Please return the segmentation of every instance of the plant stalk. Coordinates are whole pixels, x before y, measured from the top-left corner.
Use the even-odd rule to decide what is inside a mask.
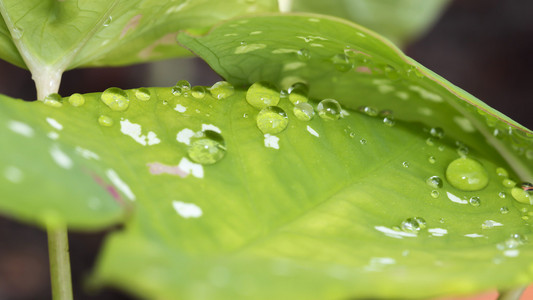
[[[526,287],[519,287],[514,289],[505,291],[501,291],[497,300],[520,300],[520,298],[523,292],[525,291]]]
[[[49,256],[52,293],[52,300],[73,300],[70,267],[70,263],[67,231],[66,227],[62,226],[60,227],[49,227],[47,231],[48,237]]]

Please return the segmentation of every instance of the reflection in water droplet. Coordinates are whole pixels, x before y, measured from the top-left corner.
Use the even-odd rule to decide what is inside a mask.
[[[281,132],[286,129],[289,121],[287,115],[283,109],[279,107],[275,106],[270,106],[262,109],[257,116],[256,122],[259,129],[265,134],[276,134]]]
[[[434,156],[430,156],[428,159],[428,161],[432,164],[436,163],[436,158]]]
[[[289,99],[293,104],[296,104],[302,102],[308,102],[308,97],[309,88],[306,83],[298,82],[294,84],[288,89]]]
[[[105,90],[101,95],[101,100],[110,108],[115,111],[122,111],[126,110],[129,106],[129,99],[126,92],[119,88],[112,87]]]
[[[363,138],[364,139],[360,139],[360,143],[363,145],[366,145],[367,144],[367,140]]]
[[[78,93],[75,93],[70,96],[68,100],[71,105],[75,107],[77,107],[81,106],[85,103],[85,99],[84,96]]]
[[[465,191],[475,191],[480,190],[487,186],[489,179],[487,172],[483,166],[478,162],[472,159],[462,157],[451,162],[446,169],[446,177],[449,183],[456,188]]]
[[[504,206],[500,208],[500,213],[503,214],[507,214],[509,212],[509,208],[506,206]]]
[[[190,90],[191,88],[191,84],[186,80],[180,80],[176,83],[175,87],[177,87],[181,89],[182,91],[186,90]]]
[[[360,108],[359,106],[359,111],[369,116],[374,117],[378,115],[378,110],[376,108],[367,106],[361,106]]]
[[[509,175],[506,169],[500,167],[496,169],[496,172],[497,176],[505,178],[509,177]]]
[[[298,103],[294,106],[293,111],[294,114],[299,120],[304,121],[309,121],[314,117],[315,113],[313,108],[309,103],[303,102],[299,102],[301,103]]]
[[[438,127],[435,127],[430,129],[430,133],[432,136],[437,138],[440,139],[444,137],[444,130],[442,128]]]
[[[414,218],[408,218],[401,222],[401,230],[405,232],[413,233],[417,233],[422,229],[426,228],[426,223],[424,219],[418,217]]]
[[[150,91],[146,88],[139,88],[135,90],[135,94],[136,98],[142,101],[146,101],[150,100],[151,96]]]
[[[475,197],[471,197],[469,200],[470,205],[475,206],[473,207],[477,207],[479,206],[481,202],[479,197],[473,196]]]
[[[428,178],[427,178],[426,182],[430,187],[437,188],[442,188],[443,184],[443,183],[442,179],[438,176],[432,176]]]
[[[511,194],[515,200],[521,203],[533,205],[533,186],[531,183],[525,182],[521,184],[521,187],[513,187],[511,190]]]
[[[280,100],[280,92],[275,85],[271,84],[272,83],[261,81],[263,82],[257,82],[251,85],[248,90],[246,94],[246,101],[252,106],[257,109],[262,109],[269,106],[274,106],[278,104]]]
[[[98,119],[99,124],[102,126],[109,127],[113,125],[114,123],[113,119],[110,117],[105,115],[101,115]]]
[[[61,96],[57,93],[53,93],[48,95],[43,99],[43,103],[49,106],[56,107],[60,107],[64,104],[62,104],[63,100]]]
[[[457,150],[457,152],[461,157],[465,157],[467,156],[469,152],[469,148],[465,146],[459,146]]]
[[[331,59],[331,61],[337,70],[342,72],[346,72],[353,68],[353,64],[349,61],[348,57],[344,54],[335,54]]]
[[[193,97],[197,99],[201,99],[205,96],[205,92],[206,92],[204,87],[202,86],[196,86],[192,88],[191,93]]]
[[[512,187],[516,186],[516,182],[510,179],[507,178],[502,180],[502,185],[507,188],[514,188]]]
[[[109,26],[112,21],[112,16],[110,16],[104,21],[103,26],[105,27]]]
[[[181,96],[182,92],[182,89],[179,87],[173,86],[175,87],[172,87],[171,93],[176,96]]]
[[[208,165],[213,164],[221,160],[224,156],[226,152],[225,142],[223,136],[219,133],[215,131],[210,130],[206,130],[195,134],[191,139],[191,143],[188,149],[188,154],[191,159],[195,162],[204,165]]]
[[[308,49],[304,48],[298,50],[297,55],[298,59],[304,61],[308,61],[311,57],[310,51]]]
[[[507,194],[504,192],[499,192],[498,196],[503,199],[504,198],[506,198]]]
[[[386,126],[393,127],[395,125],[395,121],[393,117],[391,116],[387,116],[389,117],[385,117],[383,118],[383,122]]]
[[[409,162],[405,161],[403,163],[402,161],[402,165],[404,168],[408,168],[409,166]]]
[[[336,100],[332,99],[324,99],[318,104],[317,109],[318,113],[320,117],[326,120],[338,120],[341,116],[341,110],[342,110],[340,105]]]
[[[439,191],[435,190],[432,190],[431,192],[431,196],[434,198],[438,198],[440,195]]]
[[[228,82],[224,81],[220,81],[216,83],[210,88],[210,92],[213,97],[217,99],[224,99],[234,94],[234,87]]]

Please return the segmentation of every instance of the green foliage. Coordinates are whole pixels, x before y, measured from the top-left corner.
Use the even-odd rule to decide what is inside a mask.
[[[207,61],[226,80],[206,89],[181,80],[174,88],[109,89],[103,92],[62,98],[53,94],[41,102],[31,103],[0,97],[0,138],[4,144],[0,158],[0,210],[10,216],[42,226],[66,225],[70,228],[88,230],[123,222],[125,229],[109,236],[91,281],[95,285],[110,284],[153,299],[295,299],[414,298],[473,293],[494,287],[505,289],[533,281],[533,253],[530,193],[516,183],[533,180],[533,133],[411,60],[383,37],[343,19],[308,14],[260,15],[229,20],[209,29],[211,23],[242,13],[252,8],[271,10],[272,2],[246,1],[237,6],[215,1],[184,2],[184,7],[170,3],[77,1],[82,10],[74,10],[72,2],[4,2],[0,4],[5,23],[3,45],[10,45],[7,30],[25,29],[13,45],[0,50],[5,59],[23,66],[14,49],[30,49],[22,55],[62,70],[83,65],[120,64],[184,54],[183,48],[157,43],[182,28],[196,28],[177,35],[180,43]],[[157,55],[140,58],[138,54],[148,48]],[[129,27],[140,11],[139,26]],[[120,16],[104,26],[112,14]]]

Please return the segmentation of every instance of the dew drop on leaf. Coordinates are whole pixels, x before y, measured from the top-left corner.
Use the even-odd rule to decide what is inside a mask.
[[[507,214],[509,212],[509,208],[506,206],[504,206],[500,208],[500,213],[503,214]]]
[[[77,107],[81,106],[85,103],[85,99],[84,96],[78,93],[74,93],[76,94],[72,94],[68,99],[69,102],[72,106]]]
[[[210,92],[213,97],[220,100],[220,99],[224,99],[234,94],[234,88],[229,82],[225,81],[220,81],[213,84],[214,85],[210,88]]]
[[[437,188],[442,188],[443,184],[443,183],[442,179],[438,176],[432,176],[428,178],[427,178],[426,182],[430,187]]]
[[[435,127],[430,129],[430,133],[432,136],[437,138],[440,139],[444,137],[444,130],[442,128],[438,127]]]
[[[479,206],[481,202],[479,197],[475,196],[469,199],[469,204],[472,206],[477,207]]]
[[[363,145],[366,145],[367,144],[367,140],[363,138],[364,139],[360,139],[360,143]]]
[[[109,26],[112,21],[112,16],[110,16],[104,21],[103,26],[105,27]]]
[[[176,83],[175,87],[177,87],[181,89],[182,91],[186,90],[190,90],[191,88],[191,84],[186,80],[180,80]]]
[[[53,93],[48,95],[43,99],[43,103],[49,106],[56,107],[61,107],[63,104],[63,100],[61,96],[57,93]]]
[[[197,99],[202,99],[205,95],[205,87],[201,86],[196,86],[192,88],[191,91],[192,96]]]
[[[289,87],[288,92],[289,96],[288,96],[290,101],[294,104],[297,104],[303,102],[308,102],[308,94],[309,88],[306,83],[298,82]]]
[[[401,76],[400,75],[400,74],[396,68],[390,65],[386,65],[384,68],[385,75],[391,80],[399,80]]]
[[[402,166],[405,168],[409,168],[410,165],[409,162],[405,161],[403,163],[402,161]]]
[[[113,119],[110,117],[106,115],[101,115],[98,119],[98,121],[101,126],[109,127],[113,125],[114,123]]]
[[[433,198],[438,198],[440,195],[439,191],[435,190],[432,190],[430,194]]]
[[[224,156],[226,152],[225,142],[223,136],[219,133],[215,131],[210,130],[206,130],[200,132],[196,134],[191,139],[191,143],[188,149],[188,154],[191,159],[195,162],[200,164],[205,165],[213,164],[221,160]]]
[[[258,128],[265,134],[276,134],[281,132],[286,129],[289,121],[287,115],[283,109],[279,107],[275,106],[270,106],[262,109],[257,116],[256,120]]]
[[[502,191],[503,192],[499,192],[498,196],[503,199],[506,198],[507,194],[506,193]]]
[[[142,101],[146,101],[150,100],[151,96],[150,91],[146,88],[139,88],[135,90],[135,97],[140,100]]]
[[[341,72],[346,72],[353,68],[353,65],[345,54],[337,54],[332,57],[331,56],[331,61],[336,69]]]
[[[470,158],[462,157],[451,162],[446,169],[446,177],[449,183],[454,187],[460,190],[467,191],[476,191],[482,189],[488,185],[489,178],[486,169],[478,162]]]
[[[309,121],[314,118],[315,113],[313,107],[308,103],[304,102],[300,102],[295,105],[293,109],[293,112],[297,119],[298,119],[302,121]]]
[[[496,169],[496,172],[497,176],[505,178],[507,178],[509,175],[506,169],[500,167]]]
[[[298,59],[302,61],[308,61],[311,57],[310,51],[308,49],[304,48],[298,50],[297,55]]]
[[[515,200],[521,203],[533,205],[533,186],[531,183],[525,182],[521,184],[521,187],[513,187],[511,190],[511,194]]]
[[[388,116],[383,118],[383,122],[386,126],[393,127],[395,125],[395,121],[393,117],[392,116]]]
[[[341,110],[342,110],[340,105],[339,102],[333,99],[325,99],[321,101],[320,101],[317,107],[317,110],[320,117],[326,120],[338,120],[341,116]]]
[[[105,90],[101,95],[101,100],[110,108],[115,111],[122,111],[126,110],[129,106],[129,99],[126,92],[119,88],[115,87],[112,87]]]
[[[368,106],[361,106],[358,110],[365,114],[369,116],[374,117],[378,115],[378,110],[376,108]]]
[[[257,82],[251,85],[247,91],[246,96],[246,100],[249,104],[255,108],[260,110],[266,107],[270,106],[274,106],[278,104],[280,100],[280,92],[275,85],[271,84],[272,83],[261,81],[263,82]]]
[[[412,233],[417,233],[422,229],[426,228],[426,223],[424,219],[419,217],[415,217],[417,218],[408,218],[401,222],[401,230],[405,232]]]
[[[436,159],[435,156],[429,156],[428,159],[429,163],[433,164],[436,163]]]
[[[506,178],[502,180],[502,185],[507,188],[512,188],[516,186],[516,182],[510,179]]]

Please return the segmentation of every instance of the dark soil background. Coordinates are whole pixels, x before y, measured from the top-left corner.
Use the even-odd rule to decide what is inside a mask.
[[[529,0],[502,1],[498,0],[455,0],[427,35],[408,47],[406,53],[430,69],[527,127],[533,130],[533,101],[531,85],[533,81],[533,1]],[[40,230],[0,216],[0,300],[50,299],[47,242],[46,234]],[[122,68],[88,69],[69,71],[64,75],[60,94],[67,96],[75,92],[90,92],[101,91],[111,86],[117,86],[125,89],[151,85],[170,86],[180,79],[186,78],[193,84],[210,85],[220,79],[199,59],[187,59],[161,63],[150,66],[146,64]],[[84,280],[90,272],[106,233],[73,233],[69,234],[75,299],[83,300],[96,299],[136,299],[116,290],[108,289],[91,293],[84,288]],[[0,61],[0,93],[19,98],[35,99],[34,85],[28,72]],[[170,74],[155,81],[149,78],[155,73]]]

